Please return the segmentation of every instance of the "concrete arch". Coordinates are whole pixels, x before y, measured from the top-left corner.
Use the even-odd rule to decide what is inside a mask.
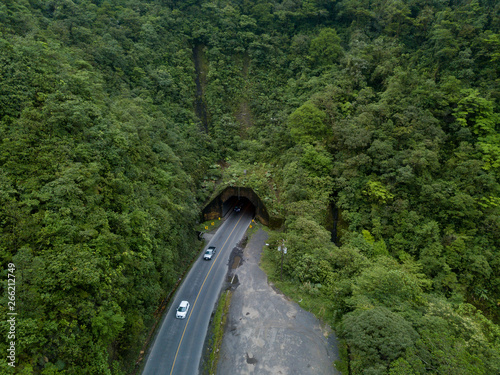
[[[238,197],[247,199],[252,203],[255,208],[255,217],[264,225],[269,226],[270,217],[265,206],[257,194],[251,188],[243,187],[228,187],[202,209],[203,221],[212,220],[225,216],[233,206],[232,202],[236,203]]]

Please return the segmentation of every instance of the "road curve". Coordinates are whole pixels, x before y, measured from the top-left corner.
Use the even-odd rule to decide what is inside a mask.
[[[216,247],[217,251],[214,258],[209,261],[204,261],[202,253],[197,259],[176,293],[170,306],[164,317],[153,344],[149,350],[144,369],[142,375],[155,375],[164,374],[175,375],[198,374],[202,351],[210,320],[227,272],[227,264],[231,251],[243,237],[254,215],[253,207],[249,205],[239,213],[231,213],[207,245]],[[175,319],[175,311],[181,300],[187,300],[192,305],[185,320]]]

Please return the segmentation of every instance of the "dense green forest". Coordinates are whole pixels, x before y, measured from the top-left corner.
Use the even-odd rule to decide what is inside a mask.
[[[16,266],[16,371],[2,359],[1,373],[38,374],[125,374],[131,371],[160,304],[199,249],[194,229],[202,206],[224,183],[248,186],[257,191],[273,215],[285,218],[284,227],[271,234],[267,257],[278,273],[280,256],[275,247],[284,237],[288,248],[283,278],[323,304],[328,320],[344,343],[343,374],[500,374],[500,3],[490,0],[0,0],[0,255],[3,267],[0,312],[7,317],[7,263]],[[7,353],[9,324],[5,318],[0,323],[0,351]],[[332,208],[338,213],[338,240],[331,242]]]

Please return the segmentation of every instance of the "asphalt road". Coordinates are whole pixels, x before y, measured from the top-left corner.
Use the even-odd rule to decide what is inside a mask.
[[[254,215],[251,205],[247,205],[240,213],[231,213],[206,246],[216,246],[217,252],[212,260],[204,261],[202,252],[183,281],[164,317],[153,344],[149,350],[144,369],[142,375],[168,374],[191,375],[198,374],[202,351],[211,315],[216,303],[226,275],[229,256],[231,251],[243,237]],[[175,311],[181,300],[188,300],[191,306],[187,316],[184,320],[175,318]]]

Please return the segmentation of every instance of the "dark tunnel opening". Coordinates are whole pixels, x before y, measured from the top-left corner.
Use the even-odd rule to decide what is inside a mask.
[[[239,206],[245,210],[251,210],[256,219],[266,226],[269,225],[269,215],[265,206],[253,189],[244,187],[228,187],[204,207],[202,211],[202,221],[211,220],[228,215],[234,211],[235,207]]]
[[[239,212],[239,210],[252,210],[255,216],[255,207],[251,201],[245,197],[230,196],[223,204],[222,211],[224,217],[232,212]]]

